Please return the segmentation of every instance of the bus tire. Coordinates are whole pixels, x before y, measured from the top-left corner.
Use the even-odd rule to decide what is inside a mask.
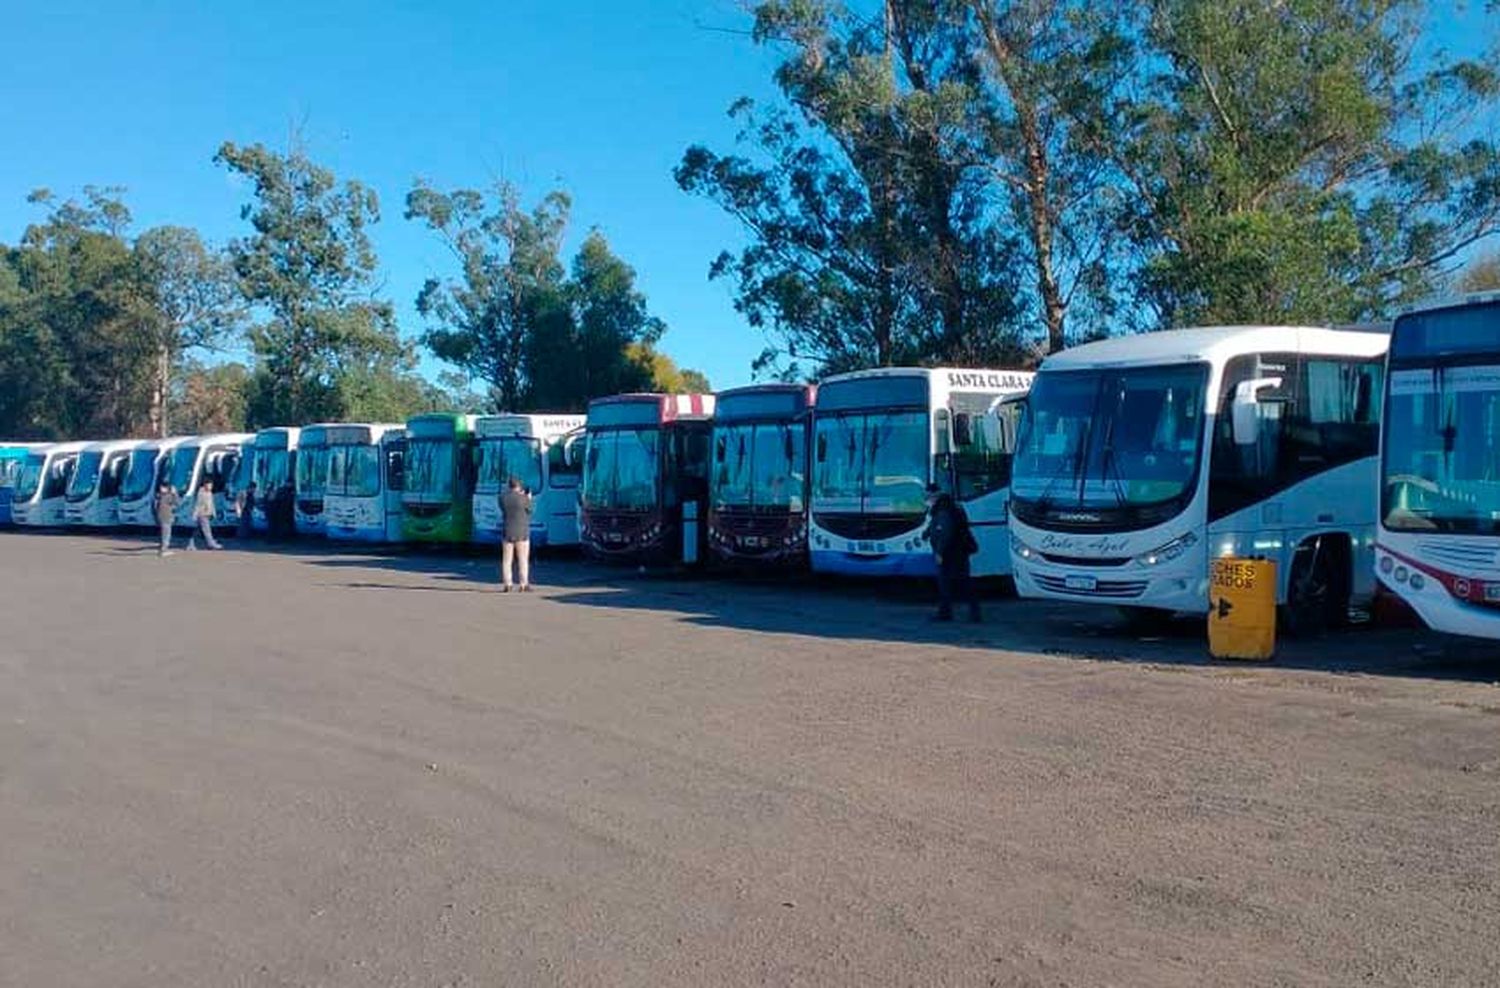
[[[1319,537],[1301,543],[1295,552],[1287,585],[1286,602],[1281,609],[1281,622],[1290,638],[1311,638],[1346,623],[1350,596],[1347,550],[1334,539]]]

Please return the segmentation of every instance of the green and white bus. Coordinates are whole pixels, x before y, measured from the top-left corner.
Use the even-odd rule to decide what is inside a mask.
[[[430,413],[411,418],[406,425],[407,446],[402,504],[402,534],[407,541],[434,543],[466,543],[471,540],[473,525],[473,495],[475,483],[475,416],[457,413]]]

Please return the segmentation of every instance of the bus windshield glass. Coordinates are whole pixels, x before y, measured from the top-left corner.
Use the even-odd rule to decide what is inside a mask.
[[[413,497],[452,500],[454,487],[454,464],[455,444],[452,439],[434,439],[417,437],[408,440],[404,494]]]
[[[1060,371],[1038,374],[1030,392],[1018,442],[1012,491],[1014,499],[1047,507],[1099,509],[1148,506],[1173,501],[1194,489],[1203,437],[1207,365],[1196,363],[1162,367]]]
[[[299,447],[297,462],[295,484],[300,495],[319,496],[323,494],[326,483],[329,458],[329,447],[325,446]]]
[[[512,477],[516,477],[525,489],[534,493],[540,490],[542,483],[542,466],[540,441],[530,437],[509,436],[507,437],[481,439],[479,445],[480,464],[476,492],[486,494],[498,493]]]
[[[813,508],[825,513],[920,514],[925,511],[925,492],[931,461],[931,425],[924,411],[848,412],[825,414],[820,411],[816,423]]]
[[[1392,369],[1387,408],[1382,513],[1386,528],[1397,531],[1435,531],[1500,535],[1500,459],[1495,452],[1500,446],[1500,353],[1491,364]]]
[[[24,503],[31,500],[36,494],[41,485],[43,470],[46,464],[46,456],[38,454],[27,457],[21,470],[13,494],[14,500]]]
[[[170,483],[181,496],[186,494],[193,479],[193,473],[196,466],[200,447],[192,446],[179,446],[172,452],[170,471]]]
[[[257,448],[255,454],[255,474],[260,495],[269,498],[288,481],[288,465],[289,451],[285,449],[269,449]]]
[[[805,426],[800,420],[795,423],[768,423],[722,426],[715,429],[713,452],[713,502],[716,509],[743,508],[785,509],[795,513],[803,510]]]
[[[75,471],[68,484],[66,494],[69,501],[83,501],[89,498],[97,487],[104,455],[102,451],[86,451],[80,454]]]
[[[329,463],[327,493],[355,497],[373,497],[381,492],[380,452],[378,446],[361,444],[331,446],[328,451]]]
[[[592,509],[646,511],[657,505],[658,446],[661,432],[654,428],[631,429],[623,428],[589,432],[588,437],[583,492],[584,507]]]
[[[24,457],[0,457],[0,488],[13,488],[20,473],[24,462]]]
[[[150,493],[155,482],[156,464],[158,451],[154,449],[139,449],[131,452],[128,471],[122,486],[121,497],[128,501],[136,500]]]

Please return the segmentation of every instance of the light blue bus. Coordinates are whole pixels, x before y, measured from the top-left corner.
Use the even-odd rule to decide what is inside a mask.
[[[0,525],[13,525],[11,506],[14,489],[18,481],[28,454],[32,449],[37,448],[38,444],[0,444]]]

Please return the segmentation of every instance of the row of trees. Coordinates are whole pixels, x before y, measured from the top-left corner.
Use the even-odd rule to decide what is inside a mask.
[[[754,5],[753,42],[780,53],[778,106],[738,101],[730,113],[744,125],[734,153],[690,147],[675,172],[682,189],[714,200],[744,223],[749,245],[718,256],[710,276],[731,281],[740,312],[769,336],[762,364],[788,373],[912,361],[1000,362],[1022,361],[1101,334],[1194,323],[1370,320],[1442,286],[1474,246],[1500,229],[1499,50],[1462,60],[1441,52],[1428,27],[1452,9],[1420,0],[1156,0],[1104,4],[1086,0],[900,0],[848,5],[828,0],[765,0]]]
[[[666,327],[649,313],[631,270],[596,231],[588,236],[567,270],[560,256],[570,203],[558,192],[527,212],[511,187],[440,193],[419,181],[407,197],[407,218],[425,223],[454,253],[459,275],[426,283],[415,302],[429,324],[420,342],[464,372],[435,384],[417,374],[415,347],[398,333],[392,302],[381,297],[369,228],[381,218],[375,192],[357,181],[341,181],[296,147],[289,153],[225,143],[213,160],[242,179],[251,194],[241,213],[250,231],[215,250],[192,228],[160,227],[133,234],[131,214],[118,188],[87,187],[80,198],[60,200],[43,189],[29,198],[44,213],[15,246],[0,246],[0,436],[86,437],[218,431],[327,420],[399,421],[416,412],[441,409],[576,409],[596,395],[631,389],[709,387],[701,375],[681,370],[654,348]],[[489,387],[487,395],[469,391],[470,379]]]

